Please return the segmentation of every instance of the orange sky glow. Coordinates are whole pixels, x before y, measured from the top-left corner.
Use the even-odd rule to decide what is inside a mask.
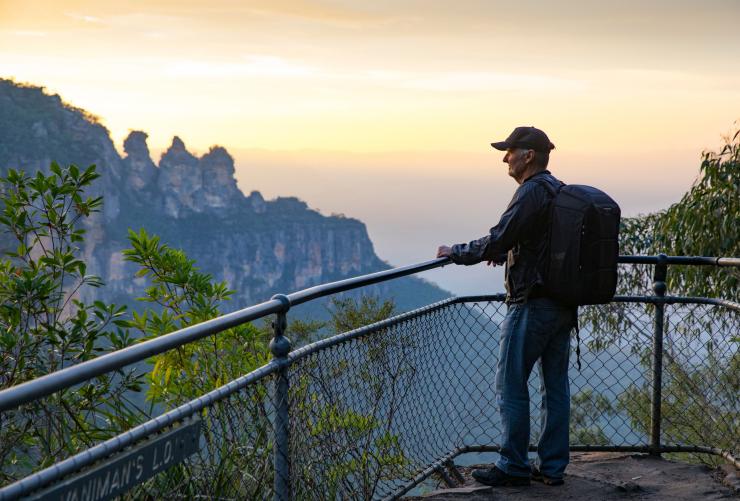
[[[0,0],[0,76],[39,85],[100,117],[118,147],[131,128],[147,131],[151,149],[161,152],[176,134],[196,153],[216,143],[224,146],[236,156],[238,181],[245,191],[260,189],[268,196],[297,195],[326,212],[343,212],[366,221],[380,255],[397,265],[419,260],[436,239],[452,241],[480,236],[507,202],[514,188],[488,142],[505,138],[515,125],[535,125],[545,130],[558,147],[553,154],[552,169],[566,181],[596,184],[614,194],[628,215],[661,208],[678,199],[697,174],[701,150],[716,149],[740,115],[740,3],[735,0],[670,0],[606,2],[579,1],[389,0],[360,1],[234,0],[68,1]],[[436,190],[408,181],[413,194],[396,194],[414,200],[415,216],[437,215],[450,230],[444,238],[427,229],[411,246],[398,245],[390,233],[405,230],[387,223],[409,204],[388,202],[383,210],[372,207],[379,195],[340,196],[360,176],[374,187],[417,176],[440,188]],[[466,189],[478,196],[491,193],[490,204],[480,202],[480,217],[439,208],[467,201]],[[308,171],[324,180],[321,186],[312,183]]]
[[[515,124],[532,122],[550,132],[559,148],[610,152],[627,148],[642,150],[712,147],[737,117],[740,100],[740,35],[736,28],[740,7],[736,1],[687,2],[683,1],[622,2],[619,7],[597,7],[598,2],[519,2],[514,10],[509,2],[475,1],[362,1],[302,2],[291,0],[245,1],[0,1],[0,73],[43,86],[102,117],[118,143],[131,127],[148,130],[153,146],[165,146],[176,132],[197,149],[213,144],[278,150],[405,151],[435,150],[476,151],[494,135],[505,133]]]

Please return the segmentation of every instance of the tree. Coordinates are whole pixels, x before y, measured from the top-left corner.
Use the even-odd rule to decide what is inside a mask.
[[[690,189],[679,201],[663,211],[624,220],[620,236],[621,252],[625,254],[652,254],[716,256],[740,256],[740,129],[730,137],[724,137],[725,142],[719,152],[703,151],[699,176]],[[675,294],[715,297],[737,300],[740,281],[740,270],[736,268],[719,269],[707,266],[674,267],[668,277],[668,290]],[[624,293],[642,292],[651,279],[645,276],[645,267],[640,274],[628,268],[620,277]]]
[[[408,391],[412,388],[415,371],[410,359],[418,327],[415,323],[400,326],[381,328],[303,359],[292,367],[291,411],[293,420],[303,432],[292,438],[291,448],[302,458],[293,471],[298,477],[296,484],[299,498],[305,492],[324,492],[328,499],[370,499],[376,496],[382,483],[411,475],[411,463],[398,430],[398,410]],[[395,303],[390,300],[383,301],[373,296],[344,296],[332,300],[328,308],[331,316],[328,326],[329,334],[341,334],[387,319],[395,313]]]
[[[608,398],[601,394],[594,394],[593,390],[589,388],[581,391],[573,396],[571,400],[571,413],[569,425],[570,437],[571,443],[589,445],[607,445],[610,443],[609,439],[598,424],[601,418],[615,415],[615,410]]]
[[[395,303],[391,300],[386,300],[381,302],[380,297],[363,295],[357,300],[350,296],[341,297],[332,299],[328,309],[331,315],[331,319],[330,324],[334,334],[346,332],[389,318],[394,314],[395,308]]]
[[[327,401],[325,390],[332,392],[335,381],[349,366],[339,361],[331,378],[317,383],[299,371],[292,378],[292,421],[305,424],[302,437],[294,437],[293,447],[320,448],[331,453],[323,456],[319,465],[303,460],[294,470],[305,485],[344,494],[355,491],[344,484],[361,485],[363,493],[372,492],[379,482],[406,464],[396,436],[389,432],[390,423],[379,413],[358,413],[348,402],[332,397]],[[143,492],[166,492],[171,486],[185,483],[191,497],[202,494],[258,498],[270,488],[272,444],[269,391],[268,381],[255,384],[231,398],[210,407],[202,415],[206,446],[189,466],[178,465],[142,488]],[[215,282],[210,274],[201,272],[181,250],[173,249],[143,230],[128,233],[131,248],[124,251],[125,259],[138,265],[137,276],[149,278],[150,284],[141,300],[156,307],[135,314],[127,326],[143,333],[147,339],[220,316],[220,305],[233,294],[225,282]],[[153,357],[147,396],[153,403],[171,408],[190,401],[264,365],[270,360],[269,341],[273,333],[267,322],[260,328],[245,324]],[[333,299],[330,308],[329,333],[338,333],[387,318],[395,310],[392,301],[381,302],[374,297],[362,297],[358,302],[351,298]],[[387,375],[390,361],[383,353],[389,347],[386,340],[382,346],[370,339],[365,342],[370,359],[352,372],[362,378],[362,385],[371,387],[375,399],[394,389],[380,383],[373,371]],[[316,339],[327,322],[294,320],[289,323],[288,335],[297,337],[297,345]]]
[[[80,222],[101,208],[102,200],[98,197],[85,197],[85,191],[99,175],[94,165],[82,170],[74,165],[64,168],[52,162],[49,176],[39,172],[32,178],[21,171],[11,170],[1,179],[3,196],[0,226],[14,243],[0,262],[0,389],[11,387],[92,358],[104,352],[129,346],[134,341],[123,328],[124,308],[98,301],[88,304],[81,301],[78,294],[86,288],[103,285],[98,277],[86,274],[86,263],[77,256],[85,234]],[[140,417],[129,397],[141,387],[140,376],[132,369],[99,376],[79,387],[67,389],[0,415],[0,480],[6,482],[66,457],[116,434],[128,427]]]
[[[262,496],[271,483],[272,467],[269,404],[267,383],[260,382],[210,406],[200,414],[205,445],[189,463],[177,465],[139,488],[135,497],[160,496],[176,487],[180,495],[193,498],[204,495],[254,499]],[[215,282],[210,274],[201,272],[183,251],[171,248],[142,229],[138,233],[129,230],[130,248],[123,251],[125,259],[140,266],[135,276],[148,278],[150,283],[140,300],[151,305],[141,313],[134,312],[128,327],[140,331],[147,340],[221,316],[220,305],[234,294],[224,281]],[[152,357],[150,362],[153,366],[147,377],[149,385],[147,397],[153,404],[171,409],[191,401],[256,369],[269,361],[269,334],[249,324],[243,324]]]
[[[684,359],[678,359],[669,355],[664,365],[663,399],[661,404],[663,441],[691,445],[707,445],[726,450],[737,451],[739,446],[740,424],[737,417],[740,406],[740,353],[728,355],[709,352],[701,363],[693,364]],[[634,428],[646,434],[650,433],[650,388],[646,385],[632,385],[619,397],[618,408],[626,412]],[[723,461],[719,458],[680,454],[680,458],[704,463],[715,466]]]
[[[136,277],[149,277],[151,284],[139,300],[156,306],[145,309],[143,313],[135,313],[127,326],[141,332],[146,340],[220,316],[220,306],[223,301],[229,300],[232,294],[225,281],[215,282],[210,274],[200,272],[193,261],[180,250],[171,248],[142,229],[137,233],[129,229],[129,240],[132,247],[123,251],[126,260],[140,265]],[[153,368],[148,376],[149,382],[148,399],[171,408],[196,398],[267,363],[269,359],[269,337],[251,324],[244,324],[153,357]]]
[[[737,451],[738,424],[737,419],[740,389],[737,373],[740,357],[737,350],[737,314],[725,308],[690,305],[666,307],[666,335],[663,370],[663,395],[662,406],[664,441],[694,445],[708,445]],[[680,201],[663,211],[638,217],[624,219],[620,237],[622,253],[715,256],[740,256],[740,129],[726,138],[719,152],[703,151],[699,177]],[[608,307],[587,309],[587,320],[596,336],[590,341],[591,349],[597,351],[621,341],[631,342],[633,352],[640,356],[642,366],[648,372],[651,358],[649,329],[640,328],[641,323],[652,314],[652,305],[617,303]],[[668,293],[674,295],[718,297],[737,301],[740,272],[737,268],[718,268],[710,266],[671,266],[667,277]],[[632,384],[619,398],[617,407],[628,415],[634,428],[646,434],[650,432],[650,387],[648,383]],[[652,283],[651,266],[633,266],[620,269],[620,292],[626,294],[644,294]],[[635,339],[625,339],[630,332],[635,334]],[[707,458],[696,458],[704,462],[714,462]]]

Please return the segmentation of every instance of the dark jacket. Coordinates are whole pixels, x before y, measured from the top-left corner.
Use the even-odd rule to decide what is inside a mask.
[[[545,181],[557,189],[562,183],[546,170],[537,173],[526,180],[519,186],[498,224],[490,229],[490,234],[466,244],[457,244],[452,247],[451,259],[458,264],[472,265],[483,261],[506,262],[505,275],[507,294],[507,303],[519,303],[541,295],[547,257],[551,194],[540,182]]]

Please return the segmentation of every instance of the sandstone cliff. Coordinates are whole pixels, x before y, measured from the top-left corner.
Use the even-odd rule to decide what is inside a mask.
[[[246,196],[236,187],[234,160],[224,148],[216,146],[200,157],[193,155],[180,138],[176,137],[157,165],[151,158],[144,131],[132,131],[124,142],[124,156],[118,154],[106,129],[90,114],[63,103],[59,97],[47,95],[41,88],[19,85],[7,80],[0,80],[0,173],[11,167],[30,171],[46,170],[53,159],[61,164],[97,165],[102,175],[94,191],[104,196],[104,210],[89,221],[84,253],[89,263],[89,271],[102,277],[107,285],[96,292],[98,298],[132,304],[132,298],[142,295],[144,282],[134,279],[134,267],[123,260],[121,250],[127,247],[126,231],[143,227],[173,247],[182,248],[199,266],[219,280],[225,279],[237,293],[228,309],[243,307],[266,299],[278,292],[285,293],[326,282],[389,268],[375,253],[363,222],[351,218],[323,216],[298,199],[290,197],[266,201],[257,190]],[[415,278],[408,278],[375,288],[372,292],[394,298],[403,310],[440,299],[448,294],[431,284]]]

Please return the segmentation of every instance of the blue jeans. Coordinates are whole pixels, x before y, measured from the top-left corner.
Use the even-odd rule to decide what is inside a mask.
[[[496,464],[499,469],[510,475],[529,476],[528,446],[530,437],[529,396],[528,379],[536,361],[540,359],[541,403],[542,432],[538,445],[539,467],[543,475],[553,478],[562,478],[569,459],[569,424],[570,394],[568,372],[570,345],[570,331],[575,326],[576,314],[573,308],[564,307],[546,298],[537,298],[522,304],[510,305],[502,327],[500,350],[496,380],[496,392],[503,430],[500,458]]]

